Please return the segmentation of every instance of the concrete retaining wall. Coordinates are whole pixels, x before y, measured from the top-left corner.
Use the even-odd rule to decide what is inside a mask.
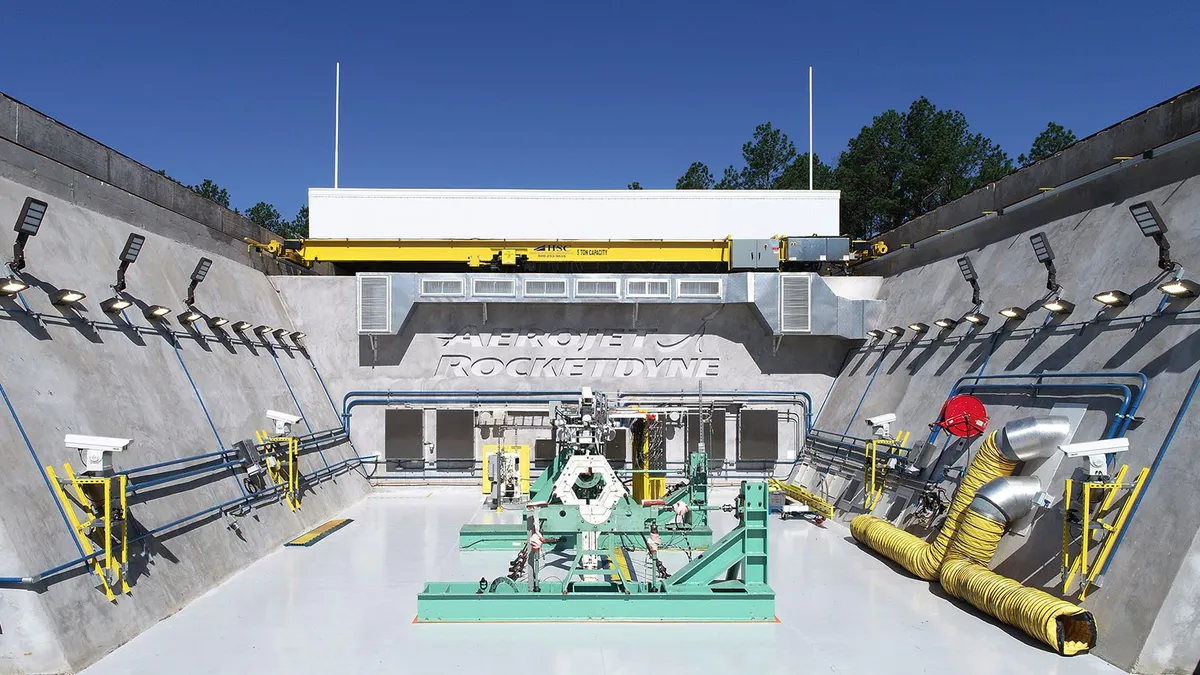
[[[5,140],[0,140],[0,222],[14,222],[26,195],[43,199],[51,205],[40,232],[26,245],[25,281],[33,285],[18,298],[0,299],[0,382],[14,414],[0,407],[0,513],[0,576],[29,577],[80,555],[37,466],[79,461],[62,443],[67,433],[133,438],[135,443],[116,462],[118,469],[218,451],[268,425],[263,412],[270,408],[304,415],[300,433],[341,425],[305,353],[295,348],[253,346],[230,335],[219,341],[204,324],[192,334],[174,320],[182,310],[189,274],[202,254],[215,261],[197,292],[197,307],[205,313],[280,327],[293,326],[269,282],[232,236],[158,205]],[[0,673],[73,672],[138,634],[288,539],[336,513],[370,489],[363,477],[345,473],[308,491],[299,512],[268,502],[237,521],[237,533],[217,513],[150,536],[131,561],[132,595],[108,602],[84,567],[76,567],[33,589],[11,586],[0,589],[0,618],[5,630],[0,646]],[[135,531],[146,531],[241,495],[240,478],[226,471],[151,489],[132,500],[129,512]],[[104,315],[98,304],[112,292],[118,253],[130,231],[146,235],[145,247],[128,273],[128,292],[139,304],[119,319]],[[353,455],[344,445],[302,458],[306,473]],[[77,310],[52,306],[48,293],[68,287],[88,294]],[[156,332],[139,309],[151,303],[173,308],[172,320]],[[26,315],[24,303],[44,320]]]
[[[909,255],[901,246],[910,245],[922,248],[925,241],[941,232],[981,218],[985,212],[1000,210],[1041,194],[1044,188],[1056,188],[1081,177],[1114,165],[1119,157],[1140,157],[1145,151],[1154,149],[1200,131],[1200,87],[1196,87],[1082,140],[1066,149],[881,235],[876,239],[885,242],[893,253],[861,270],[868,274],[892,274],[924,263]],[[1044,211],[1023,226],[1032,226],[1039,217],[1044,222],[1097,205],[1101,201],[1085,204],[1071,203],[1052,191],[1040,206]],[[1129,189],[1131,177],[1126,175],[1111,184],[1113,189]],[[1143,169],[1141,173],[1152,173],[1161,179],[1166,174],[1158,169],[1149,172]],[[1118,199],[1140,191],[1125,192]],[[988,221],[1003,220],[992,216]]]
[[[963,323],[947,336],[915,337],[911,331],[899,339],[867,343],[850,356],[816,425],[831,432],[868,436],[865,417],[895,411],[901,428],[923,440],[956,379],[964,375],[1041,372],[1144,372],[1151,380],[1138,415],[1145,418],[1128,433],[1132,449],[1117,459],[1135,470],[1151,464],[1200,369],[1195,356],[1200,352],[1199,305],[1190,299],[1170,301],[1159,311],[1157,247],[1136,228],[1127,206],[1141,200],[1152,199],[1170,226],[1171,253],[1193,279],[1200,275],[1200,185],[1196,166],[1196,150],[1143,163],[1139,177],[1130,176],[1103,204],[1042,220],[1032,217],[1001,230],[975,226],[904,254],[922,257],[918,266],[900,269],[882,285],[883,311],[875,328],[960,317],[971,308],[971,292],[954,261],[959,252],[969,253],[977,270],[989,326],[972,332]],[[1195,460],[1191,441],[1200,433],[1200,409],[1185,411],[1174,444],[1165,457],[1102,587],[1083,604],[1095,612],[1102,632],[1097,654],[1121,667],[1147,673],[1192,672],[1200,658],[1200,615],[1195,612],[1200,576],[1196,536],[1200,523],[1200,499],[1194,490]],[[1057,411],[1077,418],[1076,441],[1099,439],[1110,425],[1119,403],[1110,393],[1080,390],[982,394],[994,429],[1015,417]],[[1061,513],[1052,509],[1041,514],[1026,534],[1005,540],[996,571],[1053,592],[1058,580],[1061,551]],[[838,496],[848,518],[862,511],[861,464],[820,461],[800,473],[802,483]],[[1054,251],[1063,297],[1079,305],[1066,319],[1051,318],[1039,306],[1045,293],[1046,271],[1035,259],[1027,236],[1035,230],[1048,234]],[[1080,462],[1059,457],[1024,471],[1044,477],[1047,488],[1061,499],[1063,481]],[[912,489],[890,490],[874,513],[897,519],[914,493]],[[1135,297],[1130,307],[1102,312],[1091,295],[1118,288]],[[1006,324],[996,312],[1009,305],[1029,309],[1028,319]],[[1133,194],[1130,187],[1146,183],[1162,186]],[[946,464],[962,464],[966,458],[948,455]]]

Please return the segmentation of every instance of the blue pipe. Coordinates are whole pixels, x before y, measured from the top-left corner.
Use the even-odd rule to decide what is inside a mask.
[[[242,503],[249,504],[274,495],[282,486],[277,484],[267,489],[246,497],[237,498],[215,505],[149,530],[130,540],[130,543],[135,543],[153,535],[204,515]],[[33,577],[0,577],[0,585],[10,585],[31,584],[82,564],[102,555],[102,550],[85,556],[80,548],[80,557],[48,569]],[[362,463],[368,460],[374,460],[374,456],[361,456],[346,459],[322,469],[318,469],[310,474],[301,474],[305,480],[320,479],[335,472],[342,467],[352,462]]]
[[[1099,577],[1104,578],[1121,545],[1155,476],[1167,453],[1200,385],[1200,371],[1198,371],[1174,419],[1170,429],[1152,463],[1142,490],[1133,504],[1124,526],[1118,535],[1112,550],[1101,571]]]
[[[223,457],[227,455],[227,451],[223,450],[217,452],[207,453],[199,455],[169,460],[153,464],[136,467],[123,471],[126,475],[130,475],[177,464],[217,457]]]
[[[175,481],[192,476],[208,473],[228,467],[234,467],[242,464],[242,460],[235,460],[189,470],[178,473],[174,473],[168,476],[147,481],[132,484],[127,487],[126,494],[133,494],[140,490]]]
[[[218,447],[224,450],[225,447],[213,420],[204,403],[197,386],[188,369],[179,349],[177,341],[173,341],[172,345],[179,361],[203,411],[218,443]],[[245,498],[247,493],[240,480],[238,480],[236,471],[231,468],[231,474],[234,478],[238,488]]]
[[[301,420],[304,424],[310,435],[313,433],[311,427],[303,410],[284,372],[277,356],[274,352],[274,350],[270,350],[273,358],[275,362],[287,389],[301,417]],[[323,452],[318,445],[318,453],[321,458],[324,465],[328,468],[329,464],[325,457]]]
[[[82,547],[75,535],[74,529],[60,501],[55,494],[53,487],[42,463],[36,452],[4,388],[0,384],[0,393],[35,464],[63,520],[80,555],[85,555]]]
[[[861,408],[862,405],[881,367],[888,350],[886,347],[881,353],[877,363],[854,411],[848,420],[845,432],[848,433]]]

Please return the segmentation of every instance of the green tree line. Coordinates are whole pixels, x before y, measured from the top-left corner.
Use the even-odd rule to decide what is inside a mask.
[[[309,209],[307,205],[301,207],[295,217],[289,220],[283,217],[275,206],[267,202],[259,201],[244,212],[232,207],[229,192],[207,177],[200,184],[190,185],[180,183],[197,194],[239,214],[286,239],[300,239],[308,236],[309,228]],[[170,179],[175,180],[162,169],[157,172]]]
[[[912,103],[906,111],[889,110],[877,116],[853,138],[832,166],[816,155],[813,159],[813,188],[841,190],[842,232],[858,238],[875,236],[1009,174],[1018,168],[1003,149],[984,135],[972,132],[962,112],[938,108],[924,96]],[[799,153],[784,132],[768,122],[757,126],[750,139],[742,145],[743,167],[727,166],[718,179],[704,162],[693,162],[676,183],[676,189],[808,189],[809,153]],[[1034,139],[1029,153],[1020,155],[1017,161],[1022,167],[1048,157],[1077,141],[1072,131],[1052,122]],[[639,182],[629,184],[630,189],[641,189]]]

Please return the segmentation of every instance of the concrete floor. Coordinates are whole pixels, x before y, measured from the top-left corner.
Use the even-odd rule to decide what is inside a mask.
[[[905,577],[851,542],[847,528],[830,522],[823,530],[805,521],[771,521],[771,582],[777,593],[778,624],[739,625],[553,624],[414,625],[415,597],[425,580],[473,580],[507,571],[508,552],[460,553],[457,549],[457,527],[480,516],[477,489],[443,487],[382,489],[344,513],[356,522],[310,548],[284,548],[260,561],[172,617],[166,619],[83,672],[87,675],[191,674],[241,672],[303,674],[479,671],[494,673],[550,672],[577,675],[633,673],[832,673],[1113,674],[1122,672],[1092,656],[1062,658],[1027,638],[937,595],[928,583]],[[712,525],[721,533],[732,524],[732,516],[716,513]],[[714,500],[731,500],[733,491],[718,489]],[[667,567],[677,569],[683,561],[667,559]]]

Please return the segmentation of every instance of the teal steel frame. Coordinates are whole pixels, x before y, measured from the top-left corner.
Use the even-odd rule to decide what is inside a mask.
[[[768,490],[766,482],[743,482],[734,508],[740,523],[730,532],[667,579],[655,578],[649,581],[611,580],[616,571],[580,568],[584,555],[609,555],[600,549],[576,550],[569,573],[560,581],[544,580],[534,589],[505,577],[477,582],[428,582],[417,596],[417,623],[468,622],[574,622],[587,621],[740,622],[775,622],[775,595],[768,582]],[[697,511],[724,509],[707,505],[695,507]]]

